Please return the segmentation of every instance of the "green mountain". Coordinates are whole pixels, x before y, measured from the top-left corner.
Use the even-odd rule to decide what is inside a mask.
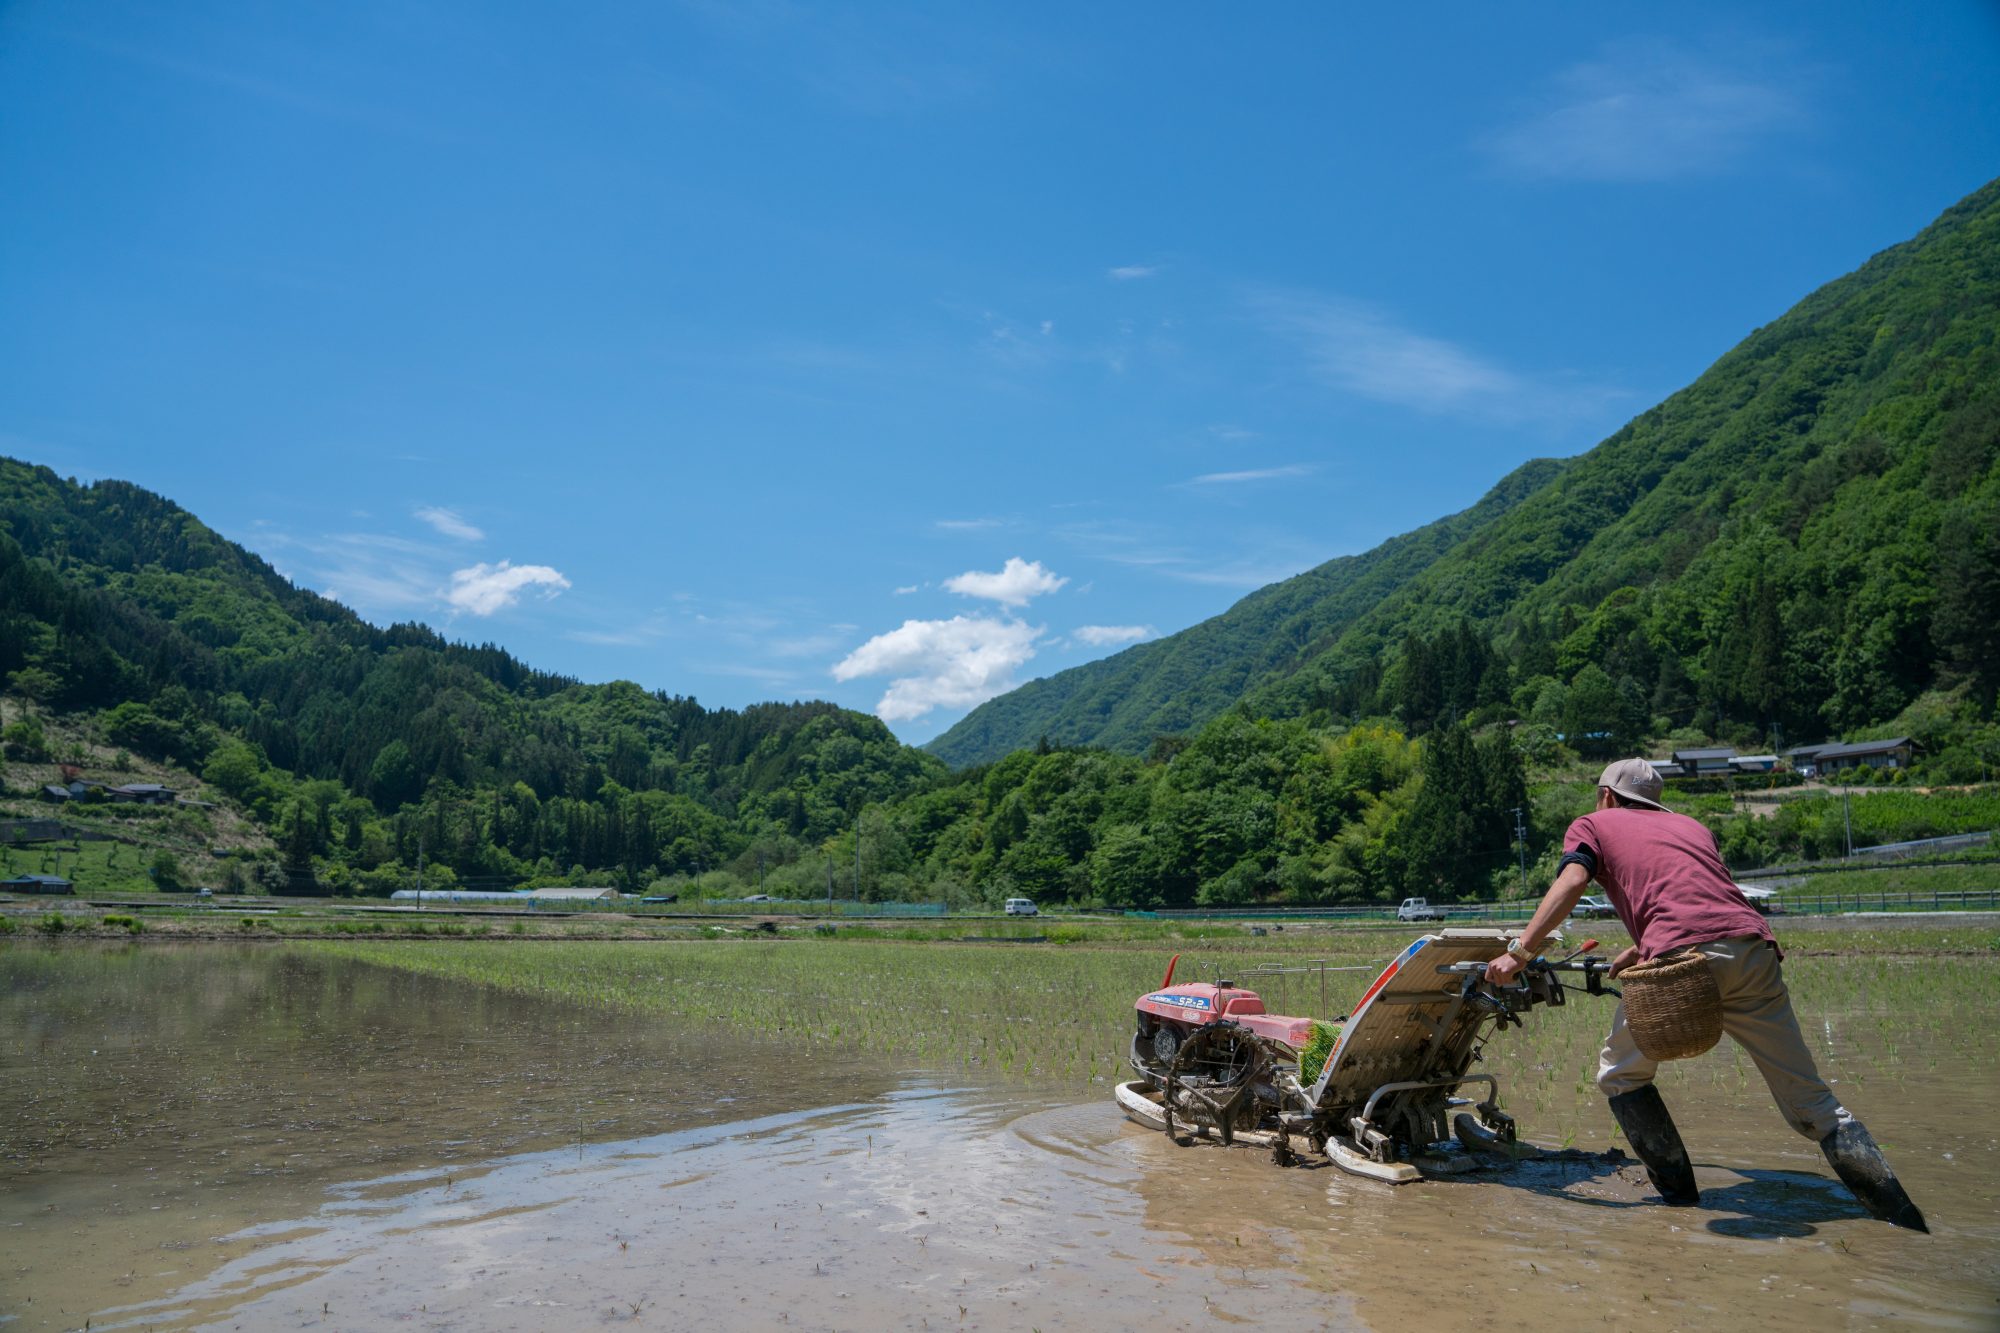
[[[1223,614],[1183,632],[1038,681],[982,705],[927,748],[954,765],[984,762],[1042,739],[1140,753],[1161,733],[1191,730],[1240,702],[1258,714],[1284,717],[1396,711],[1417,726],[1429,721],[1428,651],[1410,652],[1413,635],[1431,647],[1462,624],[1505,660],[1504,705],[1559,720],[1580,688],[1599,714],[1616,703],[1641,733],[1656,719],[1702,731],[1806,739],[1884,724],[1927,687],[1965,683],[1990,707],[2000,663],[2000,349],[2000,181],[1962,200],[1922,233],[1822,288],[1730,351],[1696,381],[1575,460],[1524,466],[1469,511],[1251,595]],[[1478,706],[1478,690],[1449,703]]]
[[[1046,737],[1139,754],[1160,735],[1192,732],[1254,690],[1292,675],[1330,649],[1341,633],[1477,532],[1561,474],[1567,463],[1535,459],[1507,476],[1473,507],[1388,541],[1366,554],[1340,558],[1250,594],[1222,614],[1166,638],[1138,645],[1104,659],[1034,681],[982,705],[925,747],[953,765],[984,763]]]
[[[943,772],[938,761],[898,743],[878,719],[823,703],[775,703],[719,710],[622,682],[594,686],[531,669],[496,647],[456,644],[417,624],[374,628],[337,603],[299,588],[168,500],[122,481],[77,485],[44,468],[0,457],[0,679],[25,711],[89,716],[102,743],[190,769],[269,827],[285,846],[290,880],[336,871],[333,883],[428,862],[463,877],[497,882],[605,870],[630,887],[658,876],[711,871],[749,856],[784,857],[760,837],[809,847],[849,824],[861,806],[917,790]],[[59,755],[46,752],[33,716],[7,727],[7,758],[48,767],[33,780],[51,782]]]

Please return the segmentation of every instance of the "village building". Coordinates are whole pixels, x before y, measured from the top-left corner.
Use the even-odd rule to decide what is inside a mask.
[[[157,783],[135,783],[110,788],[108,794],[113,802],[138,803],[156,805],[169,805],[175,801],[176,791]]]
[[[1673,752],[1672,761],[1680,766],[1680,776],[1693,777],[1724,776],[1731,772],[1731,761],[1736,753],[1731,747],[1716,747],[1679,750]]]
[[[65,895],[74,893],[74,882],[61,876],[42,874],[22,874],[0,881],[0,891],[19,893],[51,895]]]
[[[1913,760],[1915,746],[1910,737],[1900,737],[1891,739],[1822,746],[1812,761],[1817,771],[1823,774],[1841,772],[1864,766],[1885,771],[1907,768]]]

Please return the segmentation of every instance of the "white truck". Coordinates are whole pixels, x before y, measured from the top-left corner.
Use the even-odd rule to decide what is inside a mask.
[[[1443,908],[1434,908],[1423,898],[1406,898],[1397,911],[1398,922],[1441,921],[1447,917]]]

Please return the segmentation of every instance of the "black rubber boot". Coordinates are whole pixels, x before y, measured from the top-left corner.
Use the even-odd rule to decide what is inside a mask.
[[[1692,1165],[1657,1087],[1648,1084],[1633,1091],[1612,1096],[1608,1101],[1611,1111],[1638,1159],[1645,1166],[1650,1180],[1666,1204],[1679,1207],[1694,1206],[1700,1201]]]
[[[1823,1153],[1840,1179],[1873,1216],[1897,1226],[1928,1233],[1928,1227],[1921,1212],[1907,1194],[1864,1125],[1849,1119],[1820,1141]]]

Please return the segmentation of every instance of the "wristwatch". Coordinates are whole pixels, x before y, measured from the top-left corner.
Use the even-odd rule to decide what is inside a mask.
[[[1531,961],[1534,955],[1533,951],[1526,947],[1524,937],[1515,937],[1506,945],[1506,952],[1523,963]]]

